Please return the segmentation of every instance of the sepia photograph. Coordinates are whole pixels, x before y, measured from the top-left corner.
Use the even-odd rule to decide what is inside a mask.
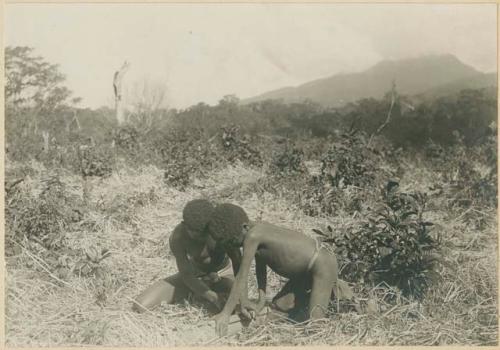
[[[40,347],[315,346],[498,346],[498,178],[497,173],[498,5],[494,3],[5,3],[4,8],[4,178],[5,346],[10,347]]]

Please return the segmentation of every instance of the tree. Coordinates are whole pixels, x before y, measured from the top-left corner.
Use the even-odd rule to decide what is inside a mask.
[[[129,62],[125,61],[119,70],[114,73],[113,82],[113,87],[115,98],[115,110],[117,121],[119,125],[123,124],[125,120],[124,115],[122,99],[122,81],[125,74],[128,70],[130,66]]]
[[[240,101],[240,100],[237,96],[233,94],[229,94],[229,95],[222,96],[224,97],[219,101],[219,106],[237,107],[239,105]]]
[[[15,109],[24,108],[32,108],[39,114],[48,114],[65,104],[72,93],[67,87],[61,84],[65,81],[65,77],[59,70],[58,65],[49,63],[39,56],[34,56],[34,48],[17,46],[5,48],[5,75],[6,79],[5,92],[6,105]]]
[[[47,152],[54,135],[60,140],[66,134],[67,125],[70,120],[78,121],[73,107],[82,100],[78,98],[70,99],[72,92],[64,85],[65,77],[59,70],[58,65],[49,63],[42,57],[35,55],[34,48],[17,46],[18,47],[6,47],[5,52],[5,84],[6,118],[5,122],[8,140],[12,145],[11,149],[17,149],[22,156],[36,153],[36,148]]]
[[[166,114],[168,109],[166,101],[167,89],[166,84],[158,80],[148,79],[144,79],[136,82],[132,86],[127,92],[127,99],[132,108],[129,121],[139,129],[146,133],[157,126],[157,124]]]

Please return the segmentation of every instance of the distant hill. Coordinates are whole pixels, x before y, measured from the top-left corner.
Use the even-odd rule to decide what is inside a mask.
[[[455,92],[465,88],[479,88],[491,86],[496,86],[496,73],[483,73],[462,62],[452,55],[437,55],[394,61],[383,61],[364,71],[350,74],[340,74],[306,83],[296,87],[287,87],[265,93],[242,101],[246,103],[270,99],[281,99],[286,103],[303,101],[308,99],[328,107],[337,107],[364,98],[380,98],[390,90],[393,79],[396,83],[398,93],[408,95],[420,95],[424,98],[428,98],[434,95],[443,95]]]
[[[470,78],[457,80],[450,83],[441,85],[437,87],[430,89],[422,93],[416,95],[417,98],[423,100],[431,100],[443,96],[451,95],[455,94],[464,89],[471,89],[492,88],[496,87],[497,83],[497,73],[486,73],[484,74],[478,74],[477,76]],[[495,97],[497,92],[494,92]]]

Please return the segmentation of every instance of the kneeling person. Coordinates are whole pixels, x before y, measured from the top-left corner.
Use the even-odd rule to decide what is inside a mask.
[[[134,300],[133,309],[138,312],[153,309],[162,302],[171,303],[181,302],[192,295],[203,301],[208,301],[210,307],[218,312],[222,309],[223,304],[229,293],[234,280],[233,275],[229,270],[232,261],[233,273],[237,273],[241,260],[241,254],[239,249],[224,250],[222,246],[209,236],[206,228],[215,208],[209,201],[200,199],[188,202],[183,211],[183,221],[174,230],[169,240],[170,249],[175,258],[179,272],[155,283],[144,291]]]
[[[309,295],[309,303],[306,318],[310,317],[314,319],[324,317],[327,307],[332,296],[332,292],[336,290],[338,271],[336,258],[330,253],[320,248],[314,239],[295,231],[264,222],[251,222],[242,208],[231,204],[222,204],[216,207],[208,226],[210,234],[215,240],[229,250],[243,246],[243,255],[241,266],[227,301],[222,312],[215,316],[217,332],[222,336],[226,333],[229,318],[238,302],[244,305],[248,305],[247,282],[250,265],[254,257],[256,261],[256,271],[259,294],[259,305],[255,308],[257,312],[264,306],[266,285],[266,271],[267,265],[276,273],[290,280],[273,300],[274,304],[283,311],[291,311],[298,308],[306,309],[307,305],[303,302],[305,297]]]

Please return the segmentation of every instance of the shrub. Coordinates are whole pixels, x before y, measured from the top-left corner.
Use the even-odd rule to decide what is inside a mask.
[[[314,230],[323,236],[323,241],[334,245],[334,249],[342,264],[341,275],[345,279],[362,283],[378,283],[383,281],[390,285],[400,288],[405,295],[412,295],[420,299],[438,275],[435,271],[436,264],[438,257],[439,239],[433,238],[428,228],[433,224],[424,220],[423,215],[427,199],[425,194],[419,193],[401,193],[397,191],[398,183],[390,181],[383,192],[382,201],[380,208],[372,211],[360,225],[349,227],[346,232],[339,235],[333,235],[333,231],[330,227],[330,235]]]
[[[442,174],[442,182],[438,187],[446,188],[447,191],[446,196],[450,200],[448,202],[450,206],[467,207],[474,205],[496,207],[497,203],[497,146],[495,133],[489,136],[480,146],[472,147],[467,147],[464,142],[463,138],[457,131],[454,135],[456,140],[453,147],[443,148],[432,143],[427,146],[425,155],[426,155],[429,166],[436,171]]]
[[[299,194],[298,202],[300,207],[306,215],[313,216],[317,216],[322,214],[333,215],[336,210],[336,206],[332,196],[331,186],[325,185],[320,176],[313,176],[301,187],[302,189]]]
[[[128,151],[132,151],[136,150],[139,146],[139,133],[135,127],[128,125],[124,125],[126,126],[119,127],[112,132],[112,138],[114,141],[116,146],[124,150]]]
[[[79,222],[83,217],[83,205],[81,200],[78,196],[70,194],[67,190],[65,184],[61,182],[57,174],[49,177],[43,181],[44,185],[40,194],[36,196],[26,191],[18,190],[8,193],[7,200],[6,216],[7,220],[7,228],[6,235],[7,241],[15,241],[20,242],[26,239],[30,241],[38,243],[47,249],[56,250],[64,246],[65,233],[69,225],[74,222]],[[7,248],[7,254],[12,253]]]
[[[303,150],[287,142],[284,147],[281,151],[275,152],[272,158],[269,170],[270,173],[280,176],[285,176],[296,173],[304,173],[308,171],[304,163],[304,154]]]
[[[165,170],[164,177],[166,183],[180,190],[184,190],[192,182],[194,178],[203,177],[207,171],[215,170],[225,162],[217,150],[217,146],[207,139],[200,133],[191,133],[179,131],[173,131],[168,136],[161,144],[160,148],[160,152],[162,160],[161,165]]]
[[[307,215],[315,216],[323,214],[332,215],[341,210],[351,214],[357,211],[360,212],[364,209],[362,204],[369,201],[373,195],[372,188],[384,178],[393,175],[391,171],[382,168],[384,154],[377,147],[368,147],[364,134],[351,134],[343,135],[332,144],[321,160],[320,174],[312,176],[303,186],[299,197],[299,205]]]
[[[111,175],[112,171],[112,167],[114,164],[114,158],[112,155],[110,150],[103,145],[99,147],[93,146],[80,146],[78,151],[79,165],[79,172],[84,178],[92,176],[101,177],[107,177]]]
[[[323,181],[328,181],[332,186],[341,188],[348,185],[352,185],[360,187],[368,186],[373,184],[375,180],[375,156],[366,146],[365,138],[363,134],[357,134],[353,135],[343,135],[342,139],[338,142],[334,143],[321,160],[321,174],[324,179]]]
[[[231,162],[234,162],[238,160],[246,164],[259,167],[263,165],[263,160],[260,151],[251,145],[251,138],[247,135],[241,136],[240,131],[238,126],[233,125],[231,126],[223,126],[221,129],[221,141],[226,159]]]

